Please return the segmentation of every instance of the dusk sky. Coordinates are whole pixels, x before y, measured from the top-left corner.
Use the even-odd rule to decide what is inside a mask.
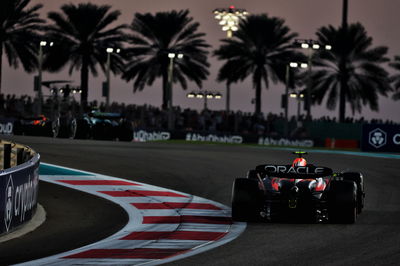
[[[200,31],[206,33],[206,40],[211,45],[210,52],[220,46],[220,40],[226,36],[213,16],[212,11],[216,8],[225,8],[231,5],[244,9],[253,14],[267,13],[269,15],[283,18],[292,31],[297,32],[300,38],[315,38],[315,33],[318,28],[330,24],[337,26],[341,23],[342,0],[250,0],[246,1],[204,0],[107,0],[91,0],[96,4],[107,4],[122,12],[118,24],[126,23],[130,25],[134,13],[165,11],[185,9],[189,9],[192,17],[200,23]],[[349,23],[360,22],[364,25],[369,35],[373,37],[373,46],[389,46],[389,55],[391,59],[396,55],[400,55],[400,17],[398,13],[400,9],[400,0],[349,0]],[[111,84],[111,101],[139,104],[161,105],[161,79],[151,87],[147,87],[141,92],[132,93],[132,83],[127,83],[118,77],[112,77]],[[28,74],[21,69],[11,70],[3,57],[3,94],[25,94],[34,95],[32,87],[34,73]],[[231,109],[254,112],[254,105],[250,103],[254,96],[251,81],[231,85]],[[388,119],[400,122],[400,101],[395,102],[389,98],[381,97],[380,102],[380,113],[370,111],[368,107],[364,108],[361,115],[368,119],[375,118]],[[284,91],[284,84],[273,85],[267,90],[263,87],[262,96],[262,111],[266,113],[270,112],[277,113],[284,112],[280,107],[280,96]],[[201,109],[203,104],[201,100],[186,99],[186,93],[198,88],[194,83],[189,85],[189,90],[183,91],[178,84],[174,85],[174,105],[179,105],[184,108],[188,107]],[[203,84],[203,89],[221,92],[225,97],[225,85],[215,82],[217,73],[222,63],[210,55],[209,60],[211,65],[209,78]],[[90,76],[89,85],[89,100],[104,100],[101,96],[101,82],[105,79],[104,74],[100,72],[97,78]],[[58,11],[61,5],[65,3],[80,3],[89,1],[75,0],[65,1],[31,0],[32,4],[43,3],[44,7],[42,11],[42,18],[47,18],[47,11]],[[42,80],[67,79],[74,80],[76,85],[80,84],[78,71],[70,77],[66,71],[55,74],[44,72]],[[337,116],[338,111],[328,112],[324,106],[312,107],[312,116],[317,117],[324,115]],[[225,109],[225,100],[209,100],[209,108],[215,110]],[[294,100],[290,100],[289,115],[296,115],[296,109]],[[347,107],[347,116],[352,113]],[[391,74],[394,72],[388,68]]]

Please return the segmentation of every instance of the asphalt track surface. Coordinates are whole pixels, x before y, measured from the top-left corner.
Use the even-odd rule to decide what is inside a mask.
[[[376,265],[400,265],[400,160],[333,154],[310,154],[307,158],[309,162],[330,167],[337,171],[347,169],[360,171],[364,174],[366,186],[366,207],[355,225],[308,224],[286,223],[250,223],[244,233],[232,242],[201,254],[171,263],[170,265]],[[231,187],[234,178],[244,176],[247,170],[258,164],[270,163],[285,164],[290,163],[291,157],[288,151],[274,150],[252,146],[208,145],[165,143],[134,143],[68,140],[32,137],[12,137],[14,141],[29,145],[41,154],[42,161],[137,181],[164,187],[192,194],[230,205]],[[48,220],[36,231],[23,237],[0,244],[0,264],[8,264],[49,255],[95,241],[113,233],[123,226],[126,221],[126,215],[116,206],[103,200],[61,187],[42,183],[40,189],[40,202],[49,214]]]

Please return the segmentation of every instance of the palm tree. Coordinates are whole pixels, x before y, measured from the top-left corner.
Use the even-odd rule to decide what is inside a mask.
[[[393,99],[396,100],[400,100],[400,74],[396,74],[391,77],[391,81],[395,90],[395,92],[393,95]],[[400,71],[400,56],[395,56],[394,61],[395,62],[390,63],[390,66],[395,69],[395,70]]]
[[[87,103],[88,95],[89,70],[95,77],[97,74],[96,65],[99,64],[103,71],[105,71],[107,59],[106,48],[117,48],[122,46],[125,37],[123,30],[127,26],[121,25],[110,27],[117,20],[121,13],[118,11],[111,11],[109,5],[103,5],[99,6],[91,3],[82,3],[77,5],[71,4],[66,4],[61,7],[62,12],[49,12],[48,18],[54,23],[47,28],[47,34],[48,38],[54,40],[55,44],[50,50],[44,62],[44,67],[50,71],[54,72],[59,70],[69,63],[69,72],[71,75],[74,70],[80,70],[81,88],[82,92],[81,97],[81,102],[84,107]],[[110,69],[115,73],[121,72],[123,68],[123,62],[121,54],[112,54]]]
[[[381,65],[389,59],[385,57],[388,47],[372,47],[372,38],[368,36],[366,30],[360,23],[347,25],[344,31],[343,27],[335,28],[333,26],[323,27],[316,32],[320,43],[324,45],[329,43],[333,48],[329,51],[323,51],[317,53],[313,63],[317,69],[312,73],[313,93],[313,101],[320,104],[326,96],[328,109],[334,110],[339,100],[339,122],[345,122],[346,102],[350,105],[352,112],[361,112],[362,106],[367,104],[374,111],[378,111],[378,95],[384,95],[391,90],[387,71]]]
[[[29,7],[30,0],[1,0],[0,3],[0,91],[1,93],[2,70],[2,63],[3,51],[6,54],[9,65],[18,69],[20,62],[25,70],[29,72],[34,70],[37,64],[37,53],[39,45],[39,37],[38,32],[41,28],[41,24],[45,22],[39,18],[38,10],[43,6],[39,4]]]
[[[203,38],[206,34],[198,32],[199,23],[193,22],[193,18],[189,17],[189,10],[180,10],[182,11],[159,12],[154,15],[149,13],[142,14],[136,13],[130,28],[133,31],[129,39],[131,46],[127,51],[129,62],[123,75],[123,78],[128,81],[133,80],[133,86],[134,92],[143,90],[147,84],[150,87],[157,78],[162,77],[163,105],[164,110],[167,106],[168,98],[168,69],[170,62],[167,54],[173,52],[184,54],[183,58],[179,60],[174,60],[174,68],[172,82],[179,82],[183,89],[187,89],[187,80],[193,81],[200,87],[208,75],[207,49],[209,46]]]
[[[226,61],[219,71],[218,80],[225,81],[229,84],[241,81],[251,76],[255,90],[255,114],[261,113],[261,91],[263,83],[268,90],[270,80],[274,83],[285,80],[285,71],[287,63],[295,57],[298,57],[298,53],[294,52],[291,48],[293,38],[298,35],[295,33],[291,33],[289,27],[285,25],[285,20],[275,17],[270,17],[264,13],[260,15],[251,15],[241,22],[239,29],[235,34],[233,38],[222,40],[223,44],[219,49],[214,52],[218,59]]]

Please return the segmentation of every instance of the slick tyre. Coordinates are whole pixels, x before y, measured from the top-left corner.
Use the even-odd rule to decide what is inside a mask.
[[[67,136],[71,139],[74,139],[76,137],[77,127],[77,121],[74,117],[74,119],[72,119],[70,124],[69,127],[69,136]]]
[[[130,121],[122,121],[118,128],[118,139],[121,141],[132,141],[133,139],[133,129],[132,125]]]
[[[16,120],[13,125],[13,134],[16,135],[22,135],[24,134],[23,127],[21,123],[21,121],[17,120]]]
[[[261,192],[258,187],[258,183],[256,180],[244,178],[238,178],[233,182],[232,201],[232,219],[235,221],[252,221],[257,219],[259,213],[261,208],[262,200]]]
[[[330,188],[328,194],[328,214],[329,222],[333,223],[352,224],[356,222],[357,216],[357,186],[355,182],[350,180],[333,180],[330,184]]]
[[[53,138],[57,138],[59,133],[60,127],[60,121],[58,118],[46,124],[46,129],[45,136],[51,137]]]
[[[57,137],[60,138],[72,138],[72,140],[75,136],[76,130],[76,119],[72,118],[73,119],[69,118],[64,117],[60,118],[60,126],[59,133]]]
[[[247,178],[250,179],[258,180],[257,171],[255,170],[249,170],[247,173]]]
[[[353,181],[356,183],[357,187],[357,211],[359,215],[361,213],[364,206],[365,194],[365,187],[364,183],[363,176],[361,173],[357,172],[345,172],[341,174],[341,176],[343,179],[344,180],[348,180]]]
[[[79,139],[89,139],[91,136],[91,126],[87,120],[85,119],[77,119],[76,122],[75,134],[74,138]]]

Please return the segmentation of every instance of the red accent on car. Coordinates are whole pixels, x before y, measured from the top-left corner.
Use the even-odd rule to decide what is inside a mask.
[[[272,188],[276,191],[279,191],[279,180],[281,179],[277,178],[272,178],[271,181]]]

